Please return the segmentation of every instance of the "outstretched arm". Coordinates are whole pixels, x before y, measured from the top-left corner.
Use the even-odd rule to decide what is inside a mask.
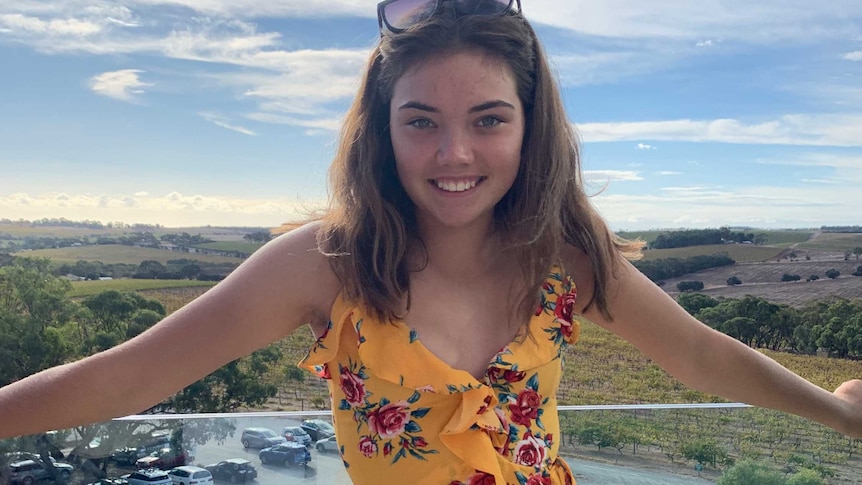
[[[316,223],[279,237],[262,248],[214,288],[138,336],[114,348],[78,361],[46,370],[0,389],[0,438],[8,437],[102,421],[145,410],[230,361],[248,354],[285,336],[303,324],[327,317],[329,308],[338,291],[338,284],[325,259],[316,249]],[[148,372],[141,373],[145,361]]]
[[[819,422],[849,436],[862,437],[862,380],[853,380],[844,383],[833,393],[818,387],[790,371],[773,360],[732,338],[712,329],[693,318],[668,295],[629,263],[621,262],[616,277],[610,282],[609,300],[613,321],[605,320],[595,308],[585,313],[584,317],[624,338],[676,378],[689,387],[732,400],[791,413]],[[587,301],[593,291],[588,278],[590,267],[584,256],[575,251],[571,265],[578,288],[580,303]]]

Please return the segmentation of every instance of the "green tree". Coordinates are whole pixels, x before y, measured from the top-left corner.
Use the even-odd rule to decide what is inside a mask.
[[[698,438],[694,440],[685,442],[681,445],[681,453],[687,459],[695,461],[702,465],[711,465],[714,469],[718,463],[723,462],[727,459],[727,452],[714,439],[708,438]]]
[[[852,252],[855,256],[857,261],[859,260],[860,256],[862,256],[862,247],[854,247],[852,251]]]
[[[163,264],[154,260],[145,260],[140,263],[134,275],[135,278],[146,279],[156,279],[168,272]]]
[[[704,285],[702,281],[682,281],[677,284],[677,289],[681,292],[686,292],[699,291],[703,289]]]
[[[803,469],[793,475],[787,480],[786,485],[825,485],[825,482],[818,472],[810,469]]]
[[[726,282],[728,286],[733,286],[742,284],[742,281],[736,276],[732,276],[728,278]]]
[[[49,367],[59,365],[75,355],[76,348],[68,339],[78,333],[75,319],[79,312],[79,307],[65,297],[72,286],[67,280],[52,276],[48,259],[30,259],[20,258],[13,265],[0,268],[0,387]]]
[[[746,460],[738,463],[727,469],[716,483],[718,485],[785,485],[785,481],[780,473],[769,468],[762,464],[755,462]]]
[[[833,279],[838,278],[836,277],[840,276],[840,272],[833,268],[831,269],[826,271],[825,274],[828,278]]]

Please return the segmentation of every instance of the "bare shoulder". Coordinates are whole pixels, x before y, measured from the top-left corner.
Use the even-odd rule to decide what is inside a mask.
[[[260,249],[230,276],[237,282],[225,281],[229,286],[238,288],[238,294],[259,302],[265,302],[287,322],[300,318],[299,324],[324,322],[328,319],[330,309],[341,288],[339,281],[332,270],[327,257],[321,253],[318,247],[318,234],[322,223],[312,222],[279,236]]]
[[[232,346],[239,352],[248,352],[288,335],[304,324],[310,324],[313,330],[327,323],[330,309],[340,290],[340,285],[325,256],[318,250],[317,239],[320,223],[310,223],[278,237],[265,245],[244,262],[225,279],[207,293],[183,308],[182,313],[187,314],[183,321],[206,322],[209,331],[246,344]]]
[[[611,276],[595,278],[592,264],[588,255],[583,250],[567,244],[562,253],[562,263],[573,279],[578,291],[578,299],[575,309],[590,321],[609,328],[622,326],[625,321],[637,320],[642,311],[657,304],[666,305],[673,302],[664,292],[642,274],[626,259],[620,254]],[[605,295],[613,321],[608,321],[593,304],[588,311],[585,307],[592,299],[600,280],[605,286]]]

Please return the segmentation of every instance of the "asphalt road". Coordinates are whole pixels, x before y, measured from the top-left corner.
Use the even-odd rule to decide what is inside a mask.
[[[223,444],[209,443],[197,446],[195,463],[200,464],[208,464],[231,458],[244,458],[252,462],[258,472],[257,485],[313,484],[318,485],[351,485],[338,454],[332,452],[320,453],[313,447],[311,451],[312,461],[305,467],[298,466],[286,468],[276,465],[262,465],[258,457],[258,449],[244,449],[239,439],[243,427],[267,427],[279,433],[284,426],[299,425],[298,421],[284,418],[268,417],[246,418],[237,420],[237,433]],[[575,473],[578,485],[705,485],[713,482],[692,477],[673,475],[568,458],[568,463]]]

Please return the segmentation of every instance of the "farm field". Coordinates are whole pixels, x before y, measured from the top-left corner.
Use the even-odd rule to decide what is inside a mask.
[[[823,251],[832,251],[839,252],[850,251],[856,247],[862,247],[862,234],[858,233],[819,233],[816,237],[808,241],[798,244],[796,248],[809,249]]]
[[[835,253],[816,254],[811,252],[811,261],[791,261],[784,259],[779,262],[773,261],[762,263],[744,263],[701,271],[665,281],[663,288],[671,295],[677,295],[676,286],[680,281],[702,281],[706,287],[700,293],[715,297],[741,298],[746,295],[758,296],[773,302],[800,307],[813,300],[836,296],[849,299],[862,297],[862,277],[850,276],[861,263],[854,260],[844,261],[843,256],[838,257]],[[801,275],[802,280],[795,282],[780,282],[781,277],[784,273]],[[840,272],[841,276],[834,280],[827,278],[824,272],[834,268]],[[744,283],[733,287],[727,286],[726,282],[732,275],[737,277]],[[809,282],[804,281],[811,275],[817,275],[820,279]]]
[[[683,259],[695,256],[707,255],[706,256],[722,253],[726,254],[737,262],[757,262],[775,258],[783,251],[783,248],[766,246],[758,246],[743,244],[724,244],[720,245],[706,245],[664,249],[650,249],[643,252],[643,260],[651,260],[673,258]]]
[[[217,242],[198,244],[195,247],[220,251],[234,251],[246,254],[251,254],[261,247],[263,244],[243,241],[217,241]]]
[[[46,226],[35,226],[15,224],[0,224],[0,234],[7,234],[16,237],[24,237],[28,236],[37,237],[56,237],[115,236],[122,235],[131,232],[131,230],[123,229],[94,229],[82,227]]]
[[[74,263],[80,260],[89,261],[99,261],[106,264],[115,264],[119,263],[136,265],[145,260],[154,260],[166,265],[168,260],[186,259],[211,263],[230,263],[239,264],[242,260],[238,258],[169,251],[150,248],[142,248],[133,246],[113,245],[91,245],[75,247],[26,251],[15,253],[16,256],[40,258],[49,258],[54,263]]]
[[[112,290],[122,292],[126,292],[146,290],[154,290],[174,288],[185,288],[189,287],[198,288],[208,288],[215,285],[217,282],[211,282],[191,280],[170,280],[148,279],[123,279],[88,281],[72,281],[72,291],[67,295],[73,298],[89,296],[103,292]]]

